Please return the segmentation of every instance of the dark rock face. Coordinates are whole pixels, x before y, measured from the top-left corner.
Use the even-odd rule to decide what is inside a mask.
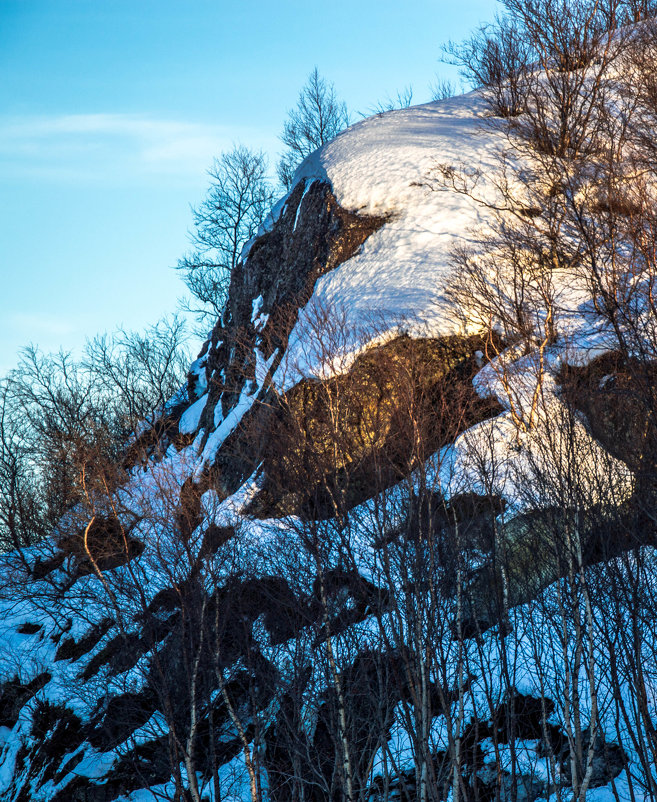
[[[612,511],[595,507],[580,517],[574,510],[555,508],[535,510],[512,518],[497,527],[497,543],[488,542],[488,562],[471,574],[465,593],[469,636],[476,636],[490,627],[502,622],[510,609],[536,599],[540,592],[558,580],[568,575],[569,566],[581,559],[583,568],[603,563],[639,547],[657,545],[657,529],[641,512],[634,497]]]
[[[468,571],[463,583],[463,617],[461,634],[466,638],[478,638],[485,631],[500,624],[506,627],[509,610],[534,600],[545,589],[568,574],[569,566],[581,560],[583,568],[605,563],[642,546],[657,546],[657,528],[644,512],[635,494],[613,509],[595,504],[583,514],[572,509],[552,507],[533,510],[504,519],[500,517],[506,506],[503,498],[466,493],[454,496],[447,502],[438,494],[427,493],[422,500],[412,499],[407,517],[402,525],[391,529],[378,545],[384,547],[396,541],[411,542],[425,538],[432,542],[440,565],[447,569],[440,588],[444,595],[453,597],[457,592],[455,581],[457,564],[463,557],[476,559],[477,567]]]
[[[91,627],[87,633],[77,641],[74,638],[68,637],[61,641],[58,649],[55,655],[55,661],[64,660],[77,660],[93,649],[113,625],[114,621],[109,618],[105,618],[96,625]]]
[[[206,367],[210,399],[201,426],[212,428],[210,415],[219,399],[224,415],[232,408],[246,381],[254,377],[253,351],[257,340],[266,359],[277,349],[285,350],[287,338],[297,319],[299,309],[308,302],[318,277],[334,269],[354,255],[367,238],[385,223],[385,218],[358,215],[340,208],[328,184],[314,181],[307,187],[303,182],[294,189],[273,228],[254,242],[245,261],[238,265],[231,279],[228,302],[223,320],[219,321],[212,332]],[[259,314],[270,315],[264,326],[257,326],[253,318],[253,300],[262,297]]]
[[[128,692],[118,696],[111,697],[104,706],[104,710],[91,722],[88,737],[89,743],[95,748],[102,752],[108,751],[124,743],[137,728],[145,724],[157,708],[157,701],[154,694],[147,689],[144,693]]]
[[[97,514],[89,521],[87,527],[82,527],[76,532],[62,536],[55,543],[52,552],[46,558],[37,558],[32,569],[33,578],[42,579],[63,566],[67,560],[71,569],[69,573],[71,582],[78,578],[92,573],[96,570],[104,571],[123,565],[143,552],[144,544],[135,537],[130,536],[130,527],[121,522],[115,515],[105,515]]]
[[[233,409],[243,390],[251,385],[255,394],[256,346],[266,360],[273,356],[270,373],[276,370],[286,348],[289,335],[297,320],[299,311],[310,299],[317,279],[354,255],[369,236],[384,224],[385,218],[358,215],[340,207],[327,183],[316,181],[307,184],[301,183],[292,192],[273,228],[254,242],[245,260],[236,267],[231,280],[228,302],[223,319],[218,322],[201,354],[204,358],[208,397],[200,423],[208,435],[214,428],[215,408],[219,407],[223,418]],[[254,430],[266,432],[272,399],[265,383],[258,392],[257,402],[235,432],[225,443],[215,461],[212,484],[225,495],[233,494],[260,459],[255,452],[251,435]],[[190,402],[198,396],[196,377],[191,374],[189,386]],[[259,305],[257,311],[253,303],[258,299]]]

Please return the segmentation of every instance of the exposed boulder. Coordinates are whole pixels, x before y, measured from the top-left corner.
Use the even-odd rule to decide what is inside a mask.
[[[250,513],[264,517],[299,514],[309,518],[333,517],[401,480],[439,448],[455,440],[462,431],[482,419],[501,411],[493,399],[480,399],[471,383],[479,368],[475,354],[483,345],[478,336],[415,339],[402,335],[357,357],[347,373],[323,381],[303,380],[278,400],[269,422],[269,433],[263,451],[265,481],[261,492],[251,506]]]
[[[97,624],[92,626],[77,642],[73,637],[68,637],[61,641],[55,655],[55,661],[64,660],[77,660],[93,649],[110,629],[114,622],[111,618],[105,618]]]
[[[50,681],[52,674],[43,671],[30,681],[23,683],[18,677],[5,681],[0,687],[0,726],[12,728],[16,724],[22,707],[41,689]]]
[[[535,599],[542,590],[579,567],[586,567],[611,560],[624,553],[642,546],[657,546],[657,527],[638,512],[633,498],[614,509],[593,508],[580,515],[577,510],[556,508],[539,509],[513,517],[495,527],[495,539],[490,543],[488,563],[472,573],[465,593],[467,604],[467,634],[473,636],[503,620],[510,609]]]
[[[564,399],[576,409],[584,413],[592,433],[612,455],[624,461],[636,475],[654,484],[657,470],[657,362],[626,358],[619,352],[610,352],[593,360],[585,367],[567,366],[563,368],[559,377]]]
[[[133,525],[126,526],[114,513],[104,515],[99,513],[95,515],[84,525],[74,519],[67,528],[77,529],[71,534],[64,534],[60,536],[47,556],[37,557],[32,568],[32,574],[35,579],[42,579],[67,564],[67,572],[72,582],[79,577],[92,573],[97,570],[103,571],[112,569],[123,565],[143,552],[144,543],[129,533]]]

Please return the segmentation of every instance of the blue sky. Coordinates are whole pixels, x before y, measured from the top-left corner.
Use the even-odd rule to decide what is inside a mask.
[[[189,205],[202,199],[207,183],[205,171],[214,156],[238,142],[267,151],[273,163],[281,147],[277,135],[307,76],[316,64],[356,117],[411,84],[415,102],[425,102],[437,71],[447,78],[454,74],[439,62],[442,42],[464,37],[474,25],[492,18],[497,7],[494,0],[392,2],[388,0],[334,0],[330,3],[184,0],[0,0],[0,373],[14,365],[19,347],[32,342],[47,350],[78,348],[86,338],[121,325],[137,329],[173,310],[184,287],[172,267],[188,245]]]

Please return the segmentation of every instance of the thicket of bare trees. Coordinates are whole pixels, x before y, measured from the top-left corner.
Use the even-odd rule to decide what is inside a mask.
[[[423,382],[428,366],[420,350],[387,351],[384,345],[360,391],[377,379],[377,365],[397,386],[391,427],[391,397],[372,393],[360,419],[369,448],[353,461],[353,388],[315,380],[322,441],[303,442],[303,457],[319,504],[271,525],[228,514],[213,490],[189,482],[190,467],[174,459],[152,466],[144,488],[91,488],[58,537],[82,537],[83,545],[40,592],[54,599],[72,593],[77,608],[103,609],[117,626],[102,658],[120,673],[108,684],[121,701],[102,708],[96,722],[99,744],[123,734],[123,756],[111,779],[131,771],[144,783],[173,779],[167,793],[175,800],[241,795],[252,800],[475,800],[483,798],[537,799],[553,792],[584,798],[588,790],[611,781],[621,799],[629,792],[655,799],[653,682],[655,678],[653,562],[637,507],[618,491],[617,466],[611,459],[592,466],[584,459],[573,410],[549,418],[527,458],[517,504],[530,511],[510,510],[499,489],[513,468],[497,449],[495,428],[473,441],[462,435],[459,448],[475,468],[469,477],[479,492],[464,487],[447,451],[436,451],[427,432],[440,432],[441,441],[453,443],[472,421],[468,374]],[[333,360],[350,335],[338,310],[311,323],[324,337],[303,340]],[[284,396],[272,402],[302,437],[309,423],[304,411]],[[360,483],[367,462],[370,500],[353,507],[352,483]],[[107,680],[86,669],[82,693],[107,693]],[[112,553],[106,531],[92,527],[114,515],[120,526]],[[120,671],[139,665],[145,691],[135,694],[133,673],[123,688]],[[78,582],[83,573],[96,572],[97,584]],[[313,364],[316,353],[302,355],[300,366]],[[139,713],[116,717],[124,704]]]
[[[568,772],[579,799],[584,797],[595,772],[596,754],[612,731],[637,762],[627,775],[630,794],[654,795],[654,706],[650,700],[654,673],[654,610],[649,589],[654,563],[654,484],[656,463],[654,417],[654,262],[652,252],[655,207],[653,147],[648,134],[655,108],[651,97],[655,33],[652,8],[616,3],[505,3],[509,15],[500,23],[501,47],[492,49],[483,32],[458,51],[463,65],[488,94],[492,113],[503,120],[490,122],[507,135],[494,178],[494,199],[482,193],[479,175],[444,165],[440,181],[489,208],[491,227],[481,233],[480,247],[456,251],[452,296],[466,317],[477,320],[489,333],[489,354],[515,424],[529,432],[559,468],[548,481],[543,462],[527,465],[530,506],[541,506],[542,493],[553,499],[550,516],[514,519],[500,544],[499,597],[504,602],[535,567],[538,553],[545,575],[531,595],[560,576],[558,583],[519,610],[541,688],[557,682],[557,709],[567,731],[567,760],[558,771]],[[601,343],[612,353],[584,369],[564,368],[559,378],[569,409],[563,408],[544,384],[548,371],[544,358],[550,348],[569,363],[569,320],[582,310],[608,334]],[[633,488],[624,495],[613,490],[612,468],[601,470],[593,492],[585,475],[591,464],[576,445],[577,417],[583,410],[591,433],[634,471]],[[529,403],[512,381],[521,356],[535,377]],[[520,31],[527,58],[518,59],[515,32]],[[504,339],[506,351],[494,346],[492,333]],[[499,653],[508,660],[509,640]],[[496,69],[490,69],[490,52],[494,52]],[[621,27],[640,19],[638,27]]]
[[[82,475],[88,484],[103,483],[115,488],[125,476],[124,461],[129,457],[130,445],[149,426],[157,429],[153,444],[164,432],[168,406],[184,384],[189,356],[184,346],[186,338],[183,322],[174,318],[162,321],[142,334],[123,331],[111,336],[103,335],[88,343],[82,355],[77,358],[68,353],[45,354],[33,347],[24,350],[18,365],[0,383],[0,516],[0,542],[4,549],[30,545],[51,534],[63,515],[84,497]]]

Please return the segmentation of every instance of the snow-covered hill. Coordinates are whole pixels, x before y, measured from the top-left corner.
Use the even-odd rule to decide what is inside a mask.
[[[590,596],[574,575],[606,558],[622,578],[633,574],[621,558],[636,486],[631,463],[604,439],[611,426],[571,414],[562,390],[570,370],[609,389],[623,368],[599,362],[614,346],[570,280],[559,287],[565,338],[538,353],[509,348],[490,363],[483,334],[463,327],[446,296],[455,245],[478,240],[489,213],[482,204],[435,181],[438,164],[463,165],[481,172],[478,196],[493,199],[504,133],[488,119],[483,98],[475,94],[373,116],[351,127],[302,163],[289,194],[277,204],[232,277],[227,308],[190,370],[189,389],[178,398],[178,431],[130,469],[126,484],[72,512],[47,545],[5,557],[0,660],[0,798],[8,800],[215,799],[427,799],[428,777],[444,798],[559,799],[584,786],[591,800],[645,798],[651,785],[629,722],[617,710],[632,699],[631,679],[607,683],[610,649],[604,598]],[[531,429],[518,429],[518,411],[531,407],[540,385],[540,408]],[[587,504],[578,510],[562,496],[567,465],[572,465],[570,491]],[[631,604],[615,605],[615,627],[631,626]],[[650,633],[644,627],[648,683],[655,677]],[[563,565],[576,532],[581,563]],[[510,560],[505,573],[490,558],[497,548]],[[342,423],[341,440],[331,439],[333,416]],[[654,577],[651,549],[640,567]],[[655,701],[652,696],[643,702],[651,717]]]

